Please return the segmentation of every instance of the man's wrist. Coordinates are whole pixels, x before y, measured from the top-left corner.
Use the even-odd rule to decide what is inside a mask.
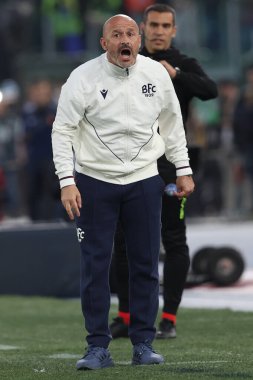
[[[175,67],[175,70],[176,74],[174,78],[176,78],[180,77],[181,73],[181,69],[179,67]]]

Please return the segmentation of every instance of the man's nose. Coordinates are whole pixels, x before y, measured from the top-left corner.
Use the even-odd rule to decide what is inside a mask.
[[[164,30],[163,31],[163,26],[161,25],[162,26],[157,26],[156,31],[157,34],[162,34]]]
[[[121,41],[121,45],[125,45],[129,46],[129,41],[126,39],[122,39]]]
[[[121,44],[129,44],[129,40],[130,38],[127,34],[123,34],[121,37]]]

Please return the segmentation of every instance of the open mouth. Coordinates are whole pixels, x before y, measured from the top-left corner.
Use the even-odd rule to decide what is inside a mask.
[[[123,48],[120,52],[121,56],[125,56],[129,57],[131,54],[131,50],[128,48]]]

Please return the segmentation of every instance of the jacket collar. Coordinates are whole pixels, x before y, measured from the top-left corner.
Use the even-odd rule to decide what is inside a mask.
[[[136,63],[128,68],[122,68],[109,62],[107,58],[106,53],[105,53],[101,55],[102,59],[103,66],[109,75],[122,78],[127,77],[132,74],[135,69],[136,69],[138,59],[138,55],[137,58]]]

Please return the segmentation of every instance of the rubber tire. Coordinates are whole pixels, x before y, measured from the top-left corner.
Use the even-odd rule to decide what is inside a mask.
[[[193,256],[191,260],[191,268],[193,273],[199,275],[208,275],[210,272],[210,260],[216,250],[216,248],[210,246],[206,246],[198,250]]]
[[[242,274],[245,268],[245,264],[242,256],[240,252],[233,248],[228,246],[224,246],[217,249],[213,252],[212,257],[210,254],[209,269],[210,280],[214,283],[219,286],[228,286],[238,281]]]

